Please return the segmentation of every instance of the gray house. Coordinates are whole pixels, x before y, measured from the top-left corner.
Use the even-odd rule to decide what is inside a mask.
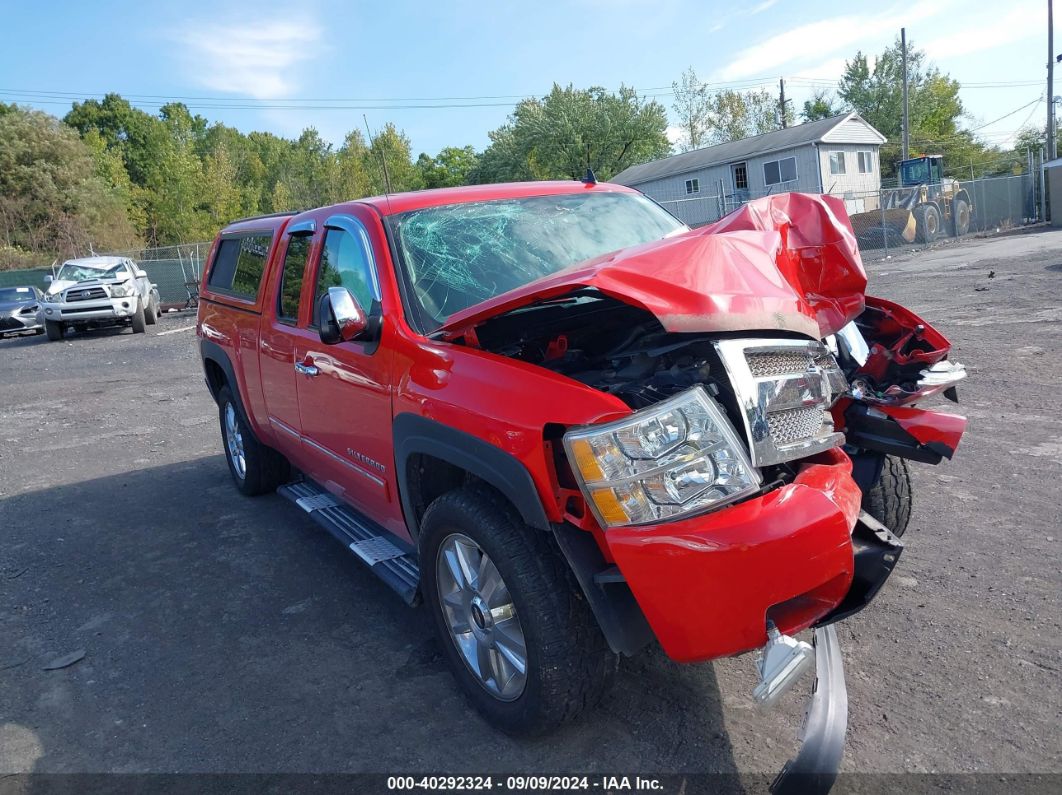
[[[851,214],[879,207],[880,176],[879,148],[887,139],[856,113],[848,113],[740,140],[693,150],[628,168],[616,175],[611,181],[639,189],[687,223],[694,225],[714,220],[750,199],[774,193],[791,191],[834,194],[843,197]]]

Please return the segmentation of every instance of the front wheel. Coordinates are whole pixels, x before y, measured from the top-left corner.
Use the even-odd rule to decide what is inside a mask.
[[[146,332],[146,321],[144,305],[142,301],[138,301],[137,309],[135,311],[131,319],[131,324],[133,333],[138,334]]]
[[[954,237],[960,237],[968,233],[971,220],[970,206],[964,199],[956,199],[953,204],[953,213]]]
[[[526,526],[504,500],[486,488],[462,488],[437,497],[423,516],[421,541],[422,591],[448,663],[462,690],[479,712],[498,729],[517,736],[546,733],[599,701],[613,678],[617,663],[565,563],[547,532]]]
[[[144,311],[144,318],[146,325],[155,325],[157,321],[158,313],[154,298],[149,298],[147,305]]]
[[[933,242],[938,237],[941,227],[941,218],[939,209],[934,204],[925,204],[915,209],[916,227],[916,234],[919,242],[926,244]]]
[[[912,508],[912,493],[909,469],[905,459],[892,456],[885,456],[880,477],[864,495],[862,501],[862,508],[899,537],[905,533],[910,520]]]
[[[45,330],[49,341],[59,341],[63,339],[65,329],[62,324],[54,321],[46,320],[45,323]]]

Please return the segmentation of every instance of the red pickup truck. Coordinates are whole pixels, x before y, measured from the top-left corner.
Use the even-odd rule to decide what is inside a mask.
[[[802,748],[788,772],[818,774],[827,783],[840,758],[847,712],[834,622],[865,607],[896,565],[911,505],[906,459],[935,463],[953,454],[965,426],[963,418],[911,405],[941,391],[952,398],[965,369],[947,360],[948,340],[908,310],[865,294],[866,278],[843,204],[829,197],[785,194],[756,201],[709,227],[691,230],[635,190],[587,181],[478,186],[394,195],[236,222],[219,233],[205,271],[197,326],[207,385],[218,405],[225,452],[237,489],[250,496],[280,490],[412,604],[425,602],[454,675],[475,706],[494,724],[512,733],[546,732],[600,698],[618,660],[655,640],[675,661],[694,662],[759,650],[756,700],[770,704],[812,665],[818,677]],[[792,635],[814,627],[814,646]]]

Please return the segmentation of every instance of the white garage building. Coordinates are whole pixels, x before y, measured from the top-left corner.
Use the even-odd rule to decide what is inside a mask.
[[[628,168],[616,175],[611,181],[639,189],[687,223],[695,226],[714,220],[750,199],[774,193],[791,191],[834,194],[845,198],[850,214],[879,207],[880,175],[879,148],[887,139],[855,112],[787,128],[740,140],[693,150]]]

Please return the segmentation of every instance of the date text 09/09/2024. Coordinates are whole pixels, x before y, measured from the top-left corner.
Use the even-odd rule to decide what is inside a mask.
[[[473,775],[445,776],[391,776],[387,778],[387,790],[392,791],[451,791],[488,790],[498,789],[504,791],[582,791],[597,790],[605,792],[616,791],[663,791],[664,785],[658,778],[635,776],[566,776],[544,775],[511,775],[507,776]]]

